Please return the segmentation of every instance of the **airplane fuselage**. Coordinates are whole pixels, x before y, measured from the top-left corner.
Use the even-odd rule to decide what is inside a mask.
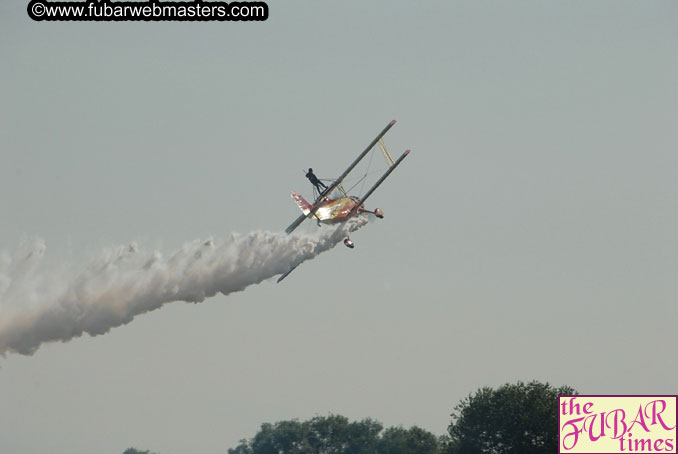
[[[352,215],[359,211],[354,209],[359,201],[359,199],[355,197],[340,197],[342,198],[328,199],[323,202],[314,215],[321,222],[331,224],[333,223],[344,222]]]

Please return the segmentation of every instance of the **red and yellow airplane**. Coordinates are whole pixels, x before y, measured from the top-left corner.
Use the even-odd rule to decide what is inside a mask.
[[[383,211],[377,208],[372,211],[366,209],[364,203],[381,184],[402,161],[409,154],[410,150],[406,150],[396,161],[392,159],[383,142],[382,138],[397,121],[392,120],[367,147],[333,183],[319,195],[312,205],[296,192],[292,191],[292,197],[303,212],[286,230],[287,235],[293,231],[307,218],[315,219],[318,223],[333,224],[345,222],[352,217],[361,213],[370,213],[380,218],[384,217]],[[363,158],[372,150],[378,142],[388,164],[388,168],[378,181],[361,197],[349,196],[341,185],[343,181]],[[353,248],[354,244],[348,236],[343,243],[348,247]],[[295,266],[279,278],[279,283],[296,268]],[[336,188],[339,192],[338,196],[331,198],[329,197]]]

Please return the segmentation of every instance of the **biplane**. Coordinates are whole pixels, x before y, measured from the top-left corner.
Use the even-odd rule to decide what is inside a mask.
[[[319,224],[335,224],[345,222],[352,217],[364,213],[374,214],[378,218],[382,219],[384,215],[383,211],[378,208],[371,210],[366,209],[364,203],[405,158],[411,150],[406,150],[395,162],[387,150],[383,141],[384,136],[397,121],[392,120],[349,166],[345,171],[324,190],[318,194],[313,204],[307,201],[295,191],[292,192],[292,197],[303,213],[285,230],[287,234],[292,233],[305,219],[313,219]],[[343,181],[378,143],[388,165],[387,169],[377,181],[362,197],[350,196],[342,185]],[[344,244],[350,248],[354,248],[354,242],[347,236],[344,240]],[[278,279],[278,284],[297,267],[295,266]]]

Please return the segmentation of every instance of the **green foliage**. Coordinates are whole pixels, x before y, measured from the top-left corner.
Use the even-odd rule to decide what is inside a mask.
[[[450,440],[447,447],[447,454],[541,454],[549,452],[557,452],[558,440],[557,434],[558,394],[577,394],[571,387],[552,388],[548,383],[544,384],[534,381],[527,384],[521,383],[504,385],[495,390],[488,387],[481,388],[474,394],[461,401],[452,415],[453,420],[448,429]]]
[[[405,429],[401,427],[393,427],[386,429],[383,433],[376,452],[379,454],[434,454],[439,452],[439,440],[431,433],[415,426],[409,429]]]
[[[133,447],[130,447],[123,452],[123,454],[154,454],[154,453],[148,450],[141,451]]]
[[[496,389],[484,387],[464,399],[455,407],[448,430],[449,435],[438,438],[428,431],[415,426],[408,429],[401,427],[390,427],[385,430],[380,422],[370,419],[351,422],[345,416],[331,415],[324,417],[315,417],[306,421],[291,420],[262,424],[260,430],[249,440],[243,439],[237,447],[228,450],[228,454],[538,454],[557,452],[558,438],[558,394],[577,395],[576,391],[569,387],[552,388],[548,383],[532,382],[528,383],[506,384]],[[155,454],[129,447],[123,454]]]
[[[382,432],[383,428],[382,424],[372,419],[366,419],[352,423],[345,417],[338,415],[331,415],[327,417],[315,417],[308,421],[300,422],[295,420],[278,422],[274,424],[265,423],[251,440],[242,440],[236,448],[228,450],[228,454],[398,454],[437,454],[439,450],[438,439],[432,434],[417,427],[407,429],[391,427]]]

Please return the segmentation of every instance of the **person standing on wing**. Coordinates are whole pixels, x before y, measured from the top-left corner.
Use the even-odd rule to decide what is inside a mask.
[[[314,173],[312,168],[309,168],[307,174],[306,172],[306,176],[313,185],[321,195],[323,191],[328,189],[326,185],[320,181]],[[322,187],[323,189],[320,188]]]

